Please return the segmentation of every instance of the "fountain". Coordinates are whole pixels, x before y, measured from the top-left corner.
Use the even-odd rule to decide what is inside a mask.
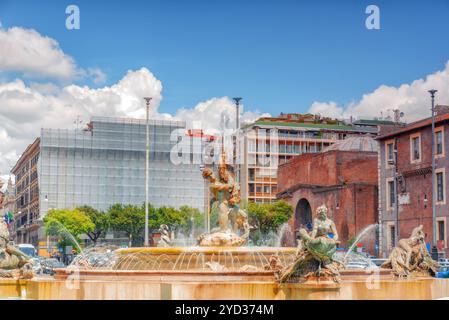
[[[398,248],[394,249],[384,268],[370,268],[366,270],[346,270],[345,265],[349,259],[359,259],[358,255],[352,253],[353,245],[346,253],[336,252],[338,241],[338,233],[332,220],[327,217],[327,209],[324,205],[318,208],[312,232],[301,229],[299,247],[271,247],[247,246],[250,228],[247,213],[241,209],[239,188],[232,173],[228,171],[222,155],[217,178],[211,169],[205,168],[202,175],[209,183],[213,199],[210,213],[218,216],[217,226],[199,236],[196,245],[183,247],[173,245],[181,243],[170,238],[167,226],[161,226],[162,241],[158,247],[133,248],[97,247],[86,249],[77,256],[69,267],[57,270],[54,278],[35,277],[30,280],[19,280],[8,285],[4,280],[0,282],[0,297],[13,296],[31,299],[404,299],[431,299],[449,296],[449,280],[429,277],[430,272],[435,270],[436,264],[431,260],[423,243],[422,227],[414,230],[411,238],[401,240]],[[291,231],[287,224],[279,228],[278,240],[282,239],[282,235]],[[357,236],[356,243],[376,226],[368,226]],[[411,270],[425,271],[410,279]],[[9,248],[3,238],[1,250],[8,252]],[[401,275],[404,280],[400,280],[394,275]],[[194,240],[190,237],[186,244]]]
[[[110,266],[110,270],[147,271],[208,272],[213,271],[242,272],[259,272],[266,273],[265,266],[270,265],[270,256],[277,256],[280,262],[287,265],[293,262],[296,248],[262,247],[248,247],[243,245],[247,244],[250,229],[247,213],[240,206],[240,191],[232,173],[227,169],[226,158],[223,152],[218,167],[219,177],[215,177],[213,171],[209,168],[204,169],[202,173],[204,179],[208,181],[211,193],[213,197],[210,215],[218,216],[217,226],[211,230],[200,235],[197,240],[197,246],[179,247],[173,247],[169,234],[168,228],[165,224],[160,226],[161,238],[158,247],[138,248],[129,248],[116,250]],[[76,267],[87,267],[84,265],[77,262]]]
[[[355,247],[366,234],[370,231],[378,227],[378,224],[373,224],[364,228],[355,239],[355,240],[349,248],[343,258],[343,262],[346,263],[347,260],[349,255],[353,252],[353,250]]]

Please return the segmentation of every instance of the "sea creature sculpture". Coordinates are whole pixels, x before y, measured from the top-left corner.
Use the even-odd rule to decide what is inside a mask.
[[[205,264],[211,271],[216,272],[224,272],[229,270],[224,266],[221,264],[217,262],[211,261],[212,262],[208,262]]]
[[[171,245],[171,239],[169,231],[169,227],[165,224],[161,224],[163,225],[160,225],[159,231],[161,235],[160,240],[158,244],[158,247],[170,247]]]
[[[8,228],[4,221],[0,221],[0,278],[13,278],[28,279],[33,277],[34,275],[31,262],[29,257],[18,249],[10,240],[10,236]]]
[[[340,283],[340,275],[339,271],[342,267],[341,263],[337,262],[333,258],[338,243],[338,234],[334,222],[327,217],[327,209],[324,205],[317,208],[317,217],[314,221],[313,225],[313,229],[310,235],[305,229],[299,229],[300,239],[297,254],[295,261],[282,272],[279,281],[283,283],[296,279],[300,282],[312,280],[330,280],[337,283]]]
[[[284,271],[284,266],[279,260],[279,256],[277,255],[271,255],[269,258],[269,264],[264,265],[264,270],[269,271],[273,271],[276,280],[279,280],[282,274],[283,269]]]
[[[421,225],[413,229],[410,238],[402,239],[398,242],[398,246],[393,249],[387,261],[382,266],[382,268],[391,268],[394,275],[400,278],[407,278],[411,276],[429,276],[433,275],[437,272],[439,267],[437,262],[433,260],[429,253],[425,244],[425,234]]]

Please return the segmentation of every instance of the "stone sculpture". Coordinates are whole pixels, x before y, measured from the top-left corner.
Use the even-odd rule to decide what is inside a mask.
[[[160,240],[158,244],[158,247],[170,247],[171,245],[171,239],[169,231],[169,227],[165,224],[161,224],[163,225],[160,225],[159,231],[161,235]]]
[[[219,176],[218,180],[214,175],[213,171],[209,168],[204,169],[202,173],[203,177],[210,183],[210,189],[213,200],[210,215],[216,213],[218,218],[218,226],[210,231],[212,232],[203,234],[198,237],[198,242],[200,246],[240,246],[246,243],[249,236],[250,228],[248,221],[247,213],[239,207],[240,199],[240,192],[238,184],[235,181],[233,174],[227,170],[226,158],[223,152],[218,168]]]
[[[10,236],[8,228],[5,222],[1,220],[0,225],[0,278],[13,278],[28,279],[34,276],[31,263],[28,256],[22,252],[10,242]]]
[[[340,275],[339,271],[343,266],[332,258],[334,254],[338,243],[338,234],[334,222],[327,217],[327,209],[324,205],[317,208],[317,217],[314,221],[313,226],[313,230],[310,235],[305,229],[301,229],[299,232],[301,238],[299,242],[297,256],[295,260],[287,269],[283,271],[280,277],[280,282],[284,283],[293,279],[297,279],[301,282],[312,280],[329,280],[338,283],[340,282]]]
[[[413,229],[410,238],[402,239],[398,242],[398,246],[393,249],[387,261],[382,266],[382,268],[391,268],[394,275],[400,278],[407,278],[410,276],[428,276],[433,275],[437,272],[439,267],[437,262],[433,260],[428,251],[425,242],[425,234],[421,225]]]
[[[279,257],[276,255],[271,255],[269,258],[269,264],[264,265],[264,270],[269,271],[273,271],[274,276],[276,280],[280,280],[280,278],[284,269],[284,265],[279,261]]]

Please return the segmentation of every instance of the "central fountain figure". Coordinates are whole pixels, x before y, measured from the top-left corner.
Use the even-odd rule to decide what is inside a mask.
[[[331,219],[327,217],[327,209],[324,204],[317,209],[317,215],[313,225],[313,230],[310,235],[305,229],[300,229],[299,232],[301,239],[298,245],[297,259],[280,275],[280,283],[288,282],[292,278],[297,278],[301,282],[321,280],[330,280],[339,283],[340,279],[339,269],[343,266],[332,258],[338,245],[338,234],[334,223]]]
[[[218,217],[218,226],[212,230],[209,234],[206,233],[199,236],[198,243],[201,246],[240,246],[246,243],[249,235],[249,226],[246,212],[239,207],[240,199],[240,192],[238,184],[235,181],[233,174],[227,170],[226,157],[223,151],[218,166],[219,180],[214,176],[213,171],[209,168],[204,169],[202,173],[204,179],[208,180],[210,184],[209,188],[213,197],[213,201],[209,215],[216,214]]]

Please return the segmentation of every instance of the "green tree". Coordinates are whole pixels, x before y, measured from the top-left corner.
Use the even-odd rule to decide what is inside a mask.
[[[249,202],[246,206],[250,219],[257,220],[259,227],[261,233],[265,235],[272,231],[276,231],[278,227],[289,220],[293,213],[293,207],[284,200],[280,200],[273,203],[265,204],[260,204],[252,202]]]
[[[94,230],[95,226],[88,216],[78,209],[71,210],[65,209],[51,209],[43,219],[46,233],[51,236],[55,236],[59,238],[59,243],[61,246],[70,244],[73,246],[77,246],[77,244],[73,241],[80,242],[79,235],[88,233]],[[72,235],[74,239],[71,238]]]
[[[173,207],[163,206],[156,209],[156,219],[152,221],[153,227],[158,227],[162,224],[165,224],[175,229],[178,229],[186,226],[188,221],[186,216],[185,216],[178,210]]]
[[[130,246],[137,244],[141,241],[141,234],[145,227],[145,211],[143,206],[139,207],[134,205],[130,205],[114,204],[109,208],[108,213],[110,221],[110,225],[113,229],[117,231],[124,231],[129,239]],[[154,217],[154,208],[150,204],[149,209],[149,213],[151,212]]]
[[[77,208],[80,211],[87,215],[94,224],[95,226],[93,231],[86,232],[88,236],[95,245],[98,239],[106,234],[110,227],[110,223],[109,214],[106,213],[93,208],[93,207],[85,205]]]
[[[193,216],[193,224],[195,229],[198,230],[204,227],[204,213],[202,212],[197,208],[189,207],[191,206],[184,205],[179,208],[179,210],[183,216],[184,216],[190,221],[188,225],[190,230],[191,226],[192,227],[191,219]]]
[[[201,212],[196,208],[190,207],[185,205],[176,210],[174,207],[164,206],[160,207],[155,210],[155,219],[150,221],[150,227],[154,228],[158,228],[160,225],[165,224],[169,226],[173,230],[181,231],[185,234],[189,234],[192,229],[192,216],[193,220],[194,228],[199,228],[203,223],[204,219]]]
[[[350,250],[348,249],[355,243],[356,239],[356,237],[355,236],[351,236],[351,238],[350,236],[347,242],[346,249],[346,250]],[[353,246],[355,247],[351,250],[354,252],[358,251],[357,250],[357,246]]]

